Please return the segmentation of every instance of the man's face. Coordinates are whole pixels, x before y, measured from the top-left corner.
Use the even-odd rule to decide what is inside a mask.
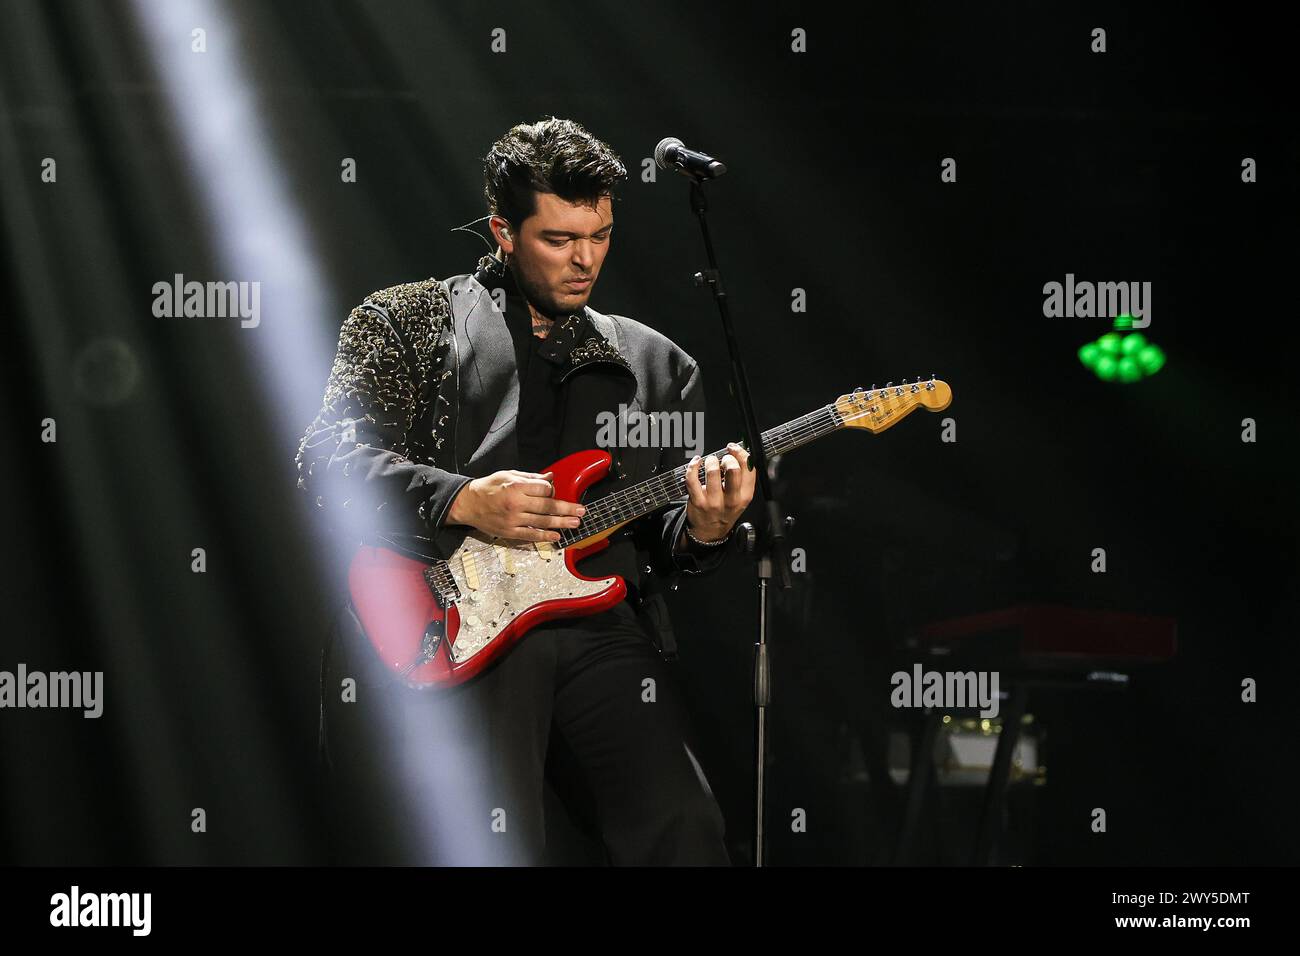
[[[594,206],[568,202],[552,194],[537,193],[535,213],[510,231],[511,239],[505,239],[499,232],[505,221],[495,216],[489,222],[504,252],[512,256],[516,281],[522,291],[536,307],[552,316],[565,315],[579,311],[586,304],[609,248],[613,221],[611,198],[604,195]]]

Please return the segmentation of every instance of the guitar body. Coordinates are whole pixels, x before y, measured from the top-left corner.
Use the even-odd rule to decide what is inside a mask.
[[[505,653],[532,628],[546,620],[594,614],[616,606],[628,593],[622,577],[588,578],[577,572],[576,562],[607,547],[610,530],[590,544],[561,548],[548,543],[508,541],[472,531],[449,560],[427,564],[382,547],[362,546],[354,556],[347,575],[351,601],[365,634],[385,665],[413,688],[451,687],[469,680]],[[586,489],[607,475],[611,460],[609,452],[594,450],[572,454],[544,470],[552,472],[555,498],[578,503]]]

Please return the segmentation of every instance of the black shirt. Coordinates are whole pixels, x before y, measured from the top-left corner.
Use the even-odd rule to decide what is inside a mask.
[[[559,378],[561,368],[544,353],[545,341],[532,333],[530,313],[523,298],[507,296],[505,318],[514,342],[520,389],[518,418],[516,428],[519,455],[517,467],[521,470],[541,473],[556,460],[563,409]]]
[[[568,364],[572,335],[555,334],[580,316],[560,316],[544,339],[533,334],[531,313],[510,269],[505,268],[501,277],[495,277],[480,269],[478,275],[486,288],[504,290],[504,319],[513,341],[520,389],[516,427],[519,470],[541,473],[561,456],[560,444],[564,420],[565,391],[561,381]]]
[[[514,344],[520,391],[516,429],[519,470],[541,473],[559,457],[559,442],[564,413],[561,377],[567,361],[567,354],[561,353],[550,335],[543,339],[533,334],[531,312],[508,269],[499,286],[505,290],[504,317]]]

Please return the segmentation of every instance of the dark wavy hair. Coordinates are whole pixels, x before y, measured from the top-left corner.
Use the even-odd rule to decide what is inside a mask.
[[[594,203],[607,193],[612,198],[615,185],[627,177],[627,170],[613,150],[574,121],[552,117],[534,123],[516,125],[497,141],[484,158],[484,190],[490,214],[504,217],[519,231],[525,219],[536,211],[536,193],[552,193],[566,201]]]

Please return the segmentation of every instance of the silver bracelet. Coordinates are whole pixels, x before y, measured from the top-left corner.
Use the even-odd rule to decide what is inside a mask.
[[[708,548],[721,546],[725,544],[730,540],[732,532],[731,529],[723,538],[713,541],[704,541],[697,538],[693,535],[688,524],[685,527],[685,532],[690,542],[702,547]]]

